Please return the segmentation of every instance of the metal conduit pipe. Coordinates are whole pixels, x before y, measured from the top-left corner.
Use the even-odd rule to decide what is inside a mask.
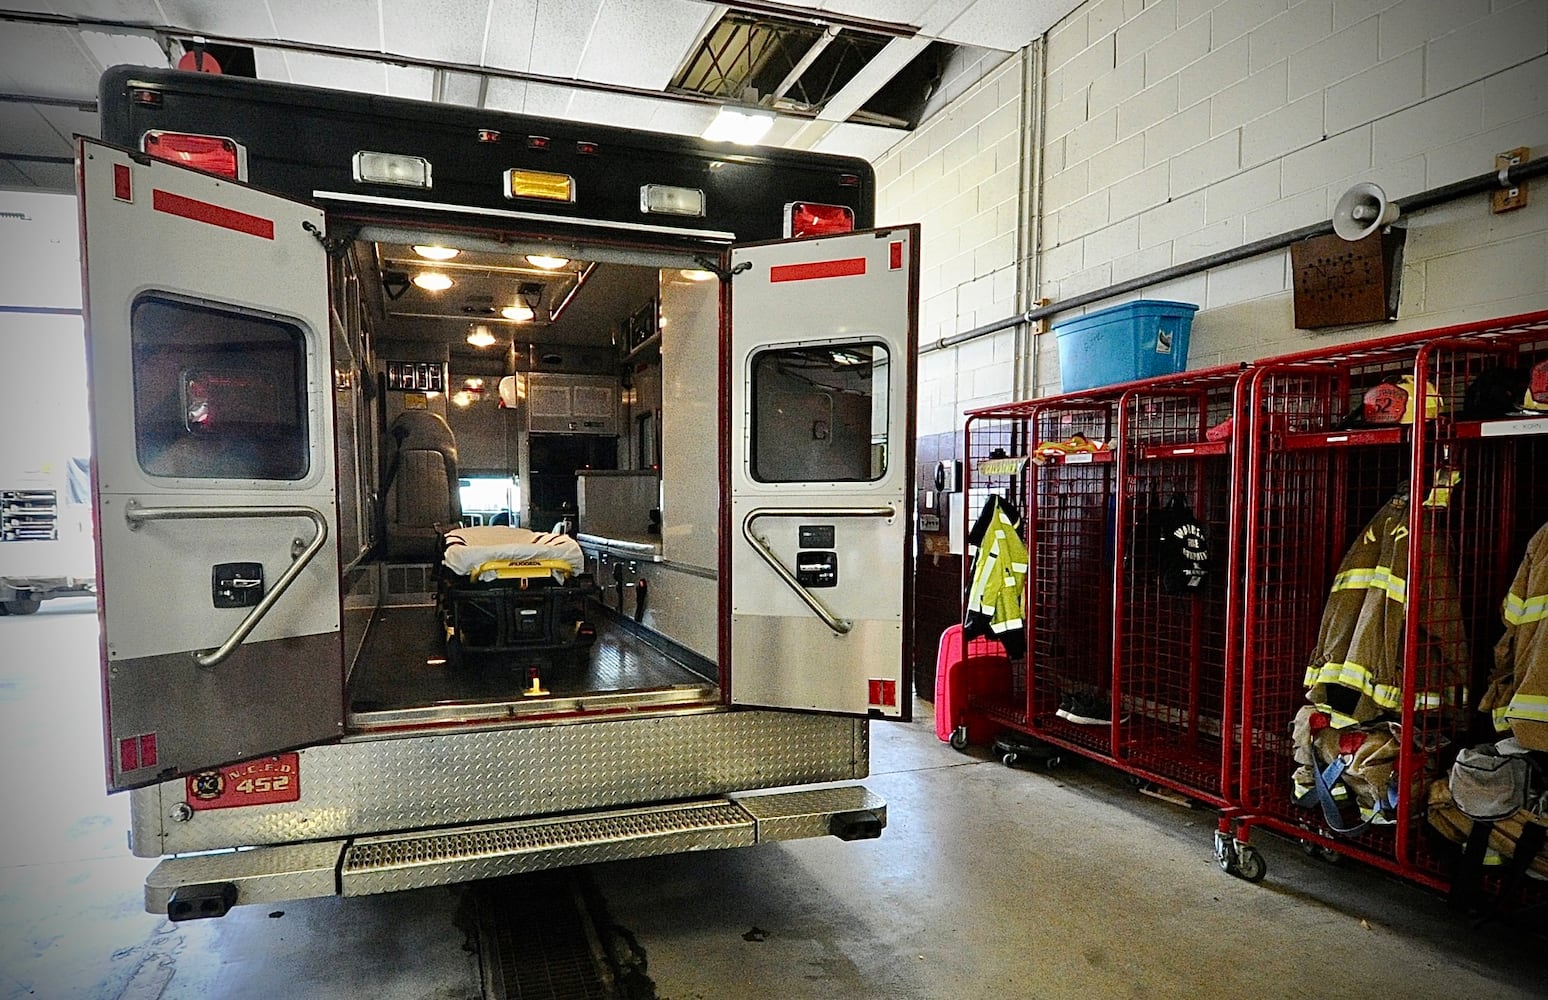
[[[1288,247],[1301,240],[1333,232],[1333,221],[1322,222],[1261,239],[1231,250],[1222,251],[1087,292],[921,345],[918,353],[923,354],[955,346],[997,332],[1118,295]],[[1444,185],[1393,201],[1405,215],[1469,196],[1512,186],[1548,172],[1548,157],[1540,157],[1522,164]]]

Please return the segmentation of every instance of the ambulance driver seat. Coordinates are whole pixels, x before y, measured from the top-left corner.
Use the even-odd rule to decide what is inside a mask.
[[[383,500],[385,553],[388,562],[438,563],[442,554],[442,533],[461,524],[461,513],[455,437],[444,418],[427,410],[406,410],[393,421],[386,442],[387,475]]]

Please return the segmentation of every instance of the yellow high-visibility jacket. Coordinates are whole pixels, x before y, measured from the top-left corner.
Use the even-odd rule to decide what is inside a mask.
[[[1465,703],[1469,657],[1451,555],[1441,533],[1427,533],[1419,594],[1410,592],[1408,497],[1402,493],[1385,503],[1354,541],[1339,565],[1304,679],[1308,700],[1331,718],[1335,727],[1344,727],[1400,712],[1403,704],[1403,642],[1406,614],[1419,616],[1415,690],[1410,693],[1415,709],[1426,710]]]
[[[1026,643],[1023,610],[1024,582],[1028,567],[1028,552],[1018,532],[1019,515],[998,496],[991,495],[968,539],[977,545],[962,632],[966,638],[989,635],[999,640],[1011,658],[1021,658],[1025,653]]]
[[[1532,536],[1501,608],[1506,630],[1494,649],[1495,667],[1479,708],[1492,714],[1498,730],[1510,729],[1522,745],[1535,750],[1548,750],[1548,525],[1544,525]]]

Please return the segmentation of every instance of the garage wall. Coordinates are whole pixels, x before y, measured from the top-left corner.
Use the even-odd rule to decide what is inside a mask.
[[[1018,312],[1018,227],[1021,209],[1023,56],[1006,60],[965,92],[944,112],[935,115],[875,163],[878,194],[877,219],[883,222],[917,222],[922,225],[920,343],[930,342]],[[918,419],[920,436],[951,432],[960,425],[962,406],[1007,399],[1014,389],[1015,333],[1005,332],[958,348],[930,353],[920,358]]]
[[[1540,0],[1098,0],[1081,7],[1048,33],[1040,293],[1055,300],[1330,218],[1340,194],[1356,181],[1375,181],[1393,200],[1494,170],[1494,154],[1522,145],[1548,155],[1548,4]],[[1323,343],[1548,307],[1548,190],[1541,190],[1528,209],[1494,217],[1481,194],[1409,217],[1399,323],[1315,333],[1293,330],[1290,262],[1285,250],[1148,289],[1144,296],[1199,302],[1189,365],[1254,358]],[[1042,338],[1040,388],[1058,390],[1054,338]]]

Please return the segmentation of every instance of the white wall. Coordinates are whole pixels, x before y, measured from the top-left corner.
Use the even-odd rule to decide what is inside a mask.
[[[1494,170],[1494,153],[1523,145],[1548,154],[1548,4],[1538,0],[1095,0],[1057,25],[1047,38],[1045,189],[1041,261],[1042,295],[1057,299],[1330,218],[1339,196],[1355,181],[1375,181],[1395,199]],[[1491,216],[1485,196],[1478,195],[1410,217],[1399,323],[1339,331],[1330,337],[1348,339],[1548,308],[1548,198],[1510,215]],[[1148,289],[1142,295],[1199,302],[1190,366],[1257,357],[1326,343],[1331,334],[1294,331],[1288,251],[1282,251]],[[1043,387],[1057,388],[1052,362],[1044,366]]]
[[[1021,302],[1063,298],[1328,219],[1340,194],[1356,181],[1375,181],[1393,200],[1494,170],[1494,154],[1521,145],[1548,156],[1548,2],[1533,0],[1091,0],[1055,26],[1047,36],[1042,79],[1031,83],[1032,107],[1042,109],[1041,200],[995,202],[1007,218],[1025,210],[1037,246],[1035,286],[1020,289]],[[1289,252],[1280,251],[1126,295],[1197,302],[1189,366],[1265,356],[1331,342],[1548,308],[1548,182],[1539,181],[1528,209],[1495,217],[1482,194],[1411,215],[1398,323],[1318,332],[1294,330]],[[1019,141],[977,126],[996,111],[1013,117],[1021,60],[1012,60],[877,162],[882,218],[925,220],[924,342],[1015,313],[1017,263],[1005,255],[1015,236],[986,237],[981,176],[994,151],[993,176],[1012,167]],[[921,362],[921,434],[960,427],[962,408],[1012,398],[1011,374],[1017,363],[1009,332],[924,356]],[[1031,380],[1040,394],[1059,390],[1055,338],[1041,336]]]
[[[919,222],[922,228],[920,342],[930,342],[1018,312],[1018,226],[1020,219],[1024,134],[1021,122],[1023,61],[1017,56],[1002,63],[877,161],[878,222]],[[921,357],[919,376],[919,434],[948,432],[960,426],[962,406],[1006,399],[1015,387],[1015,333],[1007,332]]]

